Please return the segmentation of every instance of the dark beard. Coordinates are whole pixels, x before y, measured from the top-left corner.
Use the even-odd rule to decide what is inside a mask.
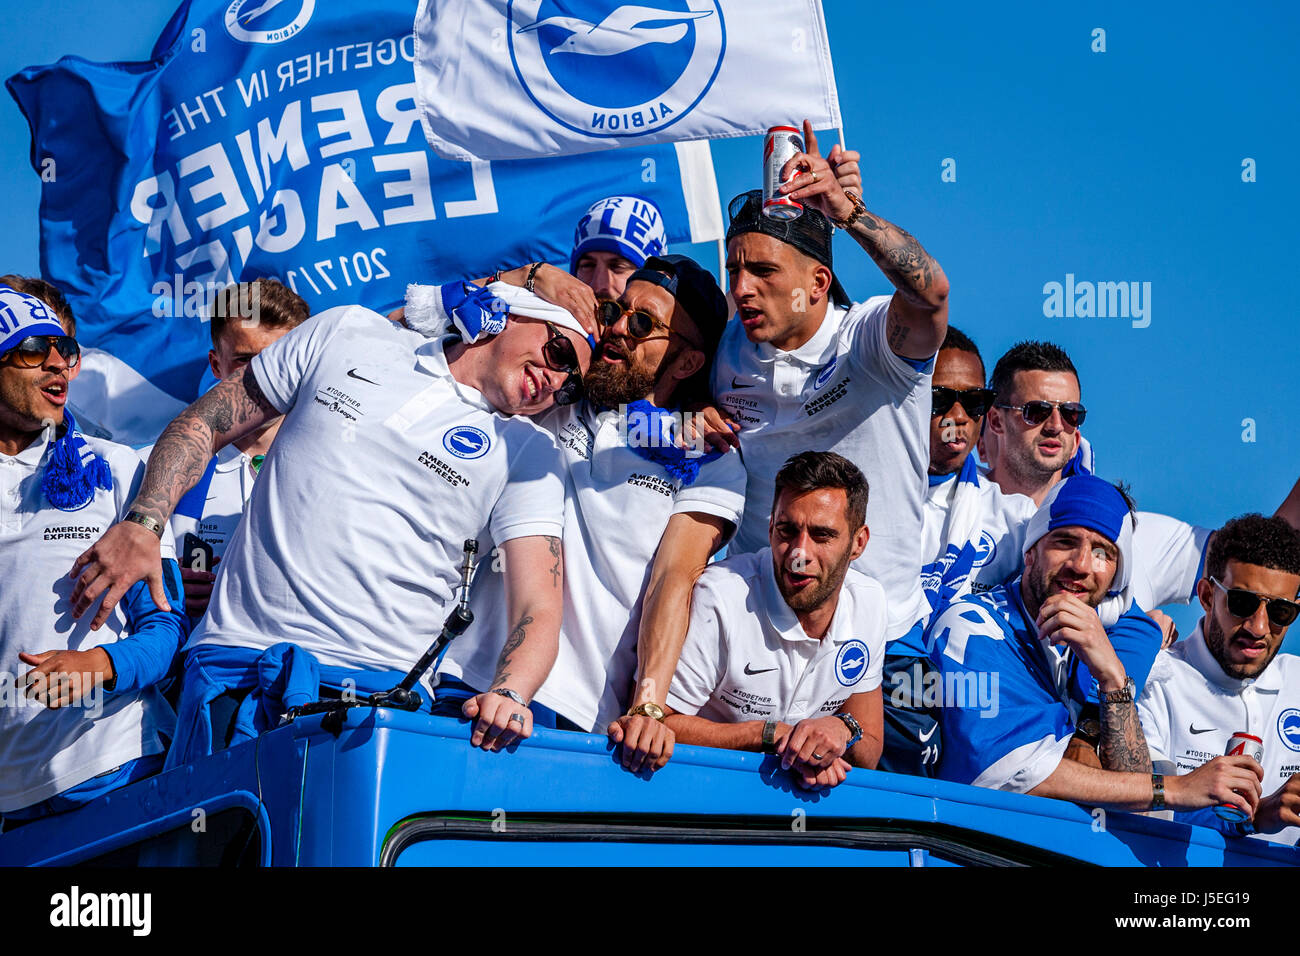
[[[584,389],[588,399],[598,407],[614,409],[641,399],[653,391],[656,381],[654,373],[636,367],[615,365],[596,358],[583,378]]]
[[[835,565],[831,568],[823,581],[809,590],[794,594],[788,593],[781,570],[773,555],[773,572],[782,597],[790,608],[797,613],[805,613],[815,610],[838,593],[843,584],[850,562],[849,556],[850,552],[847,548]]]
[[[1257,677],[1267,668],[1281,648],[1280,640],[1266,660],[1256,665],[1251,664],[1239,665],[1229,663],[1226,650],[1227,638],[1214,615],[1208,612],[1204,617],[1203,632],[1207,646],[1216,661],[1227,676],[1240,680]]]

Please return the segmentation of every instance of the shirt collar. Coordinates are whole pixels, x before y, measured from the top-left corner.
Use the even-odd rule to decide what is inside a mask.
[[[803,629],[796,614],[785,601],[776,580],[771,547],[759,551],[759,560],[763,567],[759,591],[761,610],[768,622],[783,640],[794,642],[812,640]],[[851,618],[851,612],[843,612],[848,597],[842,586],[838,603],[824,639],[816,643],[839,644],[853,636],[848,625],[839,625],[839,621]]]
[[[54,436],[55,426],[49,425],[40,432],[39,436],[13,458],[30,471],[34,471],[39,467]]]
[[[232,442],[219,450],[216,455],[217,461],[215,470],[224,473],[237,469],[248,456],[243,452]]]
[[[446,346],[460,340],[457,335],[447,335],[442,337],[425,339],[415,350],[417,365],[433,377],[446,381],[464,402],[489,413],[495,413],[500,411],[489,403],[480,391],[457,380],[450,370],[445,353]]]
[[[1240,694],[1251,686],[1264,690],[1276,690],[1281,688],[1280,670],[1274,667],[1272,661],[1259,677],[1242,679],[1232,677],[1224,672],[1221,666],[1210,650],[1203,631],[1204,617],[1198,622],[1192,635],[1185,639],[1187,661],[1210,682],[1221,689],[1232,694]]]
[[[824,364],[835,355],[838,347],[838,333],[847,309],[830,307],[813,337],[797,348],[789,351],[783,351],[766,342],[757,343],[756,347],[759,359],[764,362],[772,362],[783,356],[800,364],[810,367],[818,367]]]

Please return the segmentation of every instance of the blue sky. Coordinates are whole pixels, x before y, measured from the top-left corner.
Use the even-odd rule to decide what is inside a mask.
[[[1020,338],[1047,338],[1067,348],[1081,372],[1090,436],[1104,476],[1130,482],[1142,507],[1211,526],[1246,510],[1272,511],[1300,474],[1300,457],[1286,431],[1296,404],[1300,340],[1293,332],[1299,135],[1295,119],[1297,8],[1290,4],[1186,5],[1147,10],[1124,4],[881,4],[828,0],[825,7],[848,145],[862,152],[867,207],[911,231],[942,264],[951,281],[951,321],[976,339],[990,368],[997,355]],[[6,0],[8,34],[24,40],[0,48],[2,74],[71,53],[95,60],[143,59],[175,6],[170,0],[137,0],[129,5],[55,0],[32,6]],[[0,179],[9,187],[0,218],[0,268],[35,274],[39,180],[28,164],[29,131],[7,96],[0,110]],[[1131,318],[1064,318],[1044,315],[1044,285],[1069,275],[1077,281],[1150,283],[1150,324],[1136,329]],[[758,184],[759,140],[715,141],[713,151],[722,199]],[[855,299],[887,290],[887,283],[863,253],[840,237],[836,270]],[[1243,160],[1254,159],[1256,182],[1243,182]],[[1105,30],[1105,52],[1093,52],[1097,29]],[[942,181],[945,159],[957,181]],[[1188,631],[1195,614],[1176,616]]]

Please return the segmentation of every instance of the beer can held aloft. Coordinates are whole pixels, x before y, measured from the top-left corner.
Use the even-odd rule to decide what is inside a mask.
[[[1224,755],[1250,755],[1258,762],[1262,763],[1263,755],[1263,742],[1259,737],[1243,732],[1237,732],[1230,737]],[[1214,806],[1215,812],[1222,819],[1232,822],[1243,822],[1249,818],[1243,811],[1231,804],[1222,804]]]
[[[789,126],[777,126],[769,129],[765,138],[764,151],[763,200],[763,214],[770,218],[784,220],[794,220],[803,214],[803,206],[789,197],[781,195],[779,190],[788,180],[781,180],[781,172],[786,163],[796,154],[804,151],[804,142],[799,129]]]

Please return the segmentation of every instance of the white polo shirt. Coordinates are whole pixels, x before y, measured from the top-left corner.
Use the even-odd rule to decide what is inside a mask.
[[[847,310],[831,308],[814,337],[797,349],[786,353],[766,343],[750,343],[739,320],[730,321],[724,332],[713,368],[713,391],[721,407],[743,426],[739,439],[748,477],[745,515],[732,547],[735,554],[766,547],[776,473],[790,456],[805,451],[835,451],[860,467],[870,485],[866,521],[872,537],[855,567],[882,584],[889,598],[889,641],[905,634],[929,609],[920,586],[922,515],[929,461],[930,371],[919,371],[890,350],[887,340],[887,314],[891,296],[876,296]]]
[[[850,568],[829,628],[821,641],[810,639],[780,593],[774,574],[770,549],[728,557],[706,569],[697,582],[693,598],[690,626],[666,703],[676,711],[722,723],[773,719],[789,723],[839,712],[850,695],[873,690],[881,685],[886,625],[886,594],[878,582]]]
[[[1175,765],[1167,771],[1185,774],[1224,753],[1229,739],[1235,732],[1249,733],[1263,740],[1263,796],[1274,794],[1293,774],[1300,773],[1300,657],[1279,653],[1258,678],[1243,680],[1229,677],[1214,658],[1205,641],[1201,619],[1192,635],[1158,654],[1137,708],[1152,760]],[[1291,826],[1273,834],[1254,834],[1262,839],[1295,845],[1300,838],[1300,827]],[[1192,814],[1176,814],[1175,819],[1215,826],[1217,822],[1210,809]]]
[[[90,630],[93,612],[74,619],[69,602],[75,582],[67,576],[76,558],[128,511],[145,469],[137,453],[126,446],[91,437],[85,439],[96,455],[109,463],[113,490],[97,490],[89,504],[75,511],[61,511],[46,500],[40,486],[53,429],[47,428],[36,441],[14,457],[0,454],[0,592],[0,764],[0,814],[30,806],[139,757],[161,753],[165,749],[158,733],[172,734],[175,716],[155,686],[139,694],[91,696],[89,705],[54,709],[26,699],[15,683],[29,668],[17,655],[62,649],[89,650],[130,636],[121,602],[98,631]],[[162,557],[174,558],[169,532],[163,535]],[[98,703],[103,713],[93,716]]]
[[[1134,571],[1130,588],[1134,602],[1145,610],[1168,604],[1188,604],[1195,595],[1196,584],[1202,574],[1208,540],[1214,529],[1190,525],[1170,516],[1149,512],[1137,512],[1133,535]]]
[[[538,422],[556,435],[567,470],[564,536],[564,612],[557,660],[535,700],[581,726],[597,732],[626,711],[635,676],[642,595],[664,530],[673,514],[697,513],[719,517],[736,527],[744,506],[745,471],[738,454],[730,453],[702,465],[694,482],[686,486],[626,446],[614,410],[597,414],[588,401],[547,412]],[[477,574],[472,600],[477,620],[468,632],[452,644],[440,670],[482,690],[490,685],[509,627],[501,561],[495,561]]]
[[[463,541],[490,532],[498,542],[528,535],[561,535],[563,516],[563,476],[553,437],[528,419],[496,413],[479,392],[455,381],[446,364],[442,342],[403,328],[360,306],[329,309],[286,334],[256,356],[248,366],[268,399],[286,417],[254,485],[251,500],[218,569],[211,604],[189,643],[265,648],[286,640],[312,652],[324,665],[376,669],[404,669],[414,664],[440,630],[459,579]]]

